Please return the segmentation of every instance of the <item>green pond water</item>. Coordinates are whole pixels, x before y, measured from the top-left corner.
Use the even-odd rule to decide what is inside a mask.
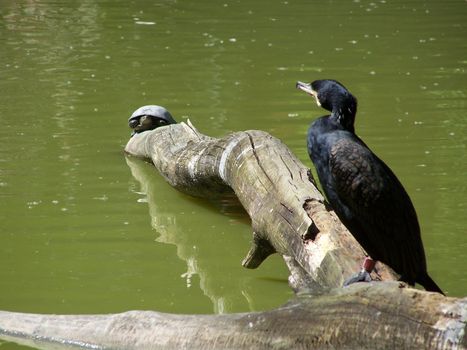
[[[356,131],[396,173],[411,196],[419,215],[430,274],[450,296],[467,296],[467,13],[466,1],[282,1],[206,1],[12,1],[0,1],[0,310],[40,313],[114,313],[138,308],[176,313],[227,313],[272,309],[293,297],[287,282],[287,270],[279,256],[273,256],[255,271],[240,266],[251,241],[250,219],[233,203],[214,203],[186,196],[169,187],[149,163],[125,158],[122,150],[130,135],[126,120],[139,105],[162,104],[180,121],[189,118],[201,132],[217,138],[235,130],[262,129],[283,140],[304,163],[311,166],[304,146],[308,123],[325,112],[317,107],[310,97],[294,89],[295,81],[331,78],[342,82],[360,99]],[[4,343],[0,348],[19,349],[15,344]]]

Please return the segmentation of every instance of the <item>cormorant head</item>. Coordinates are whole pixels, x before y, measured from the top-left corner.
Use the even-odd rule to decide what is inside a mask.
[[[357,106],[357,100],[342,84],[334,80],[316,80],[311,83],[296,82],[296,87],[301,90],[311,95],[315,98],[317,105],[331,112],[331,118],[333,118],[342,125],[345,129],[354,132],[354,123]]]

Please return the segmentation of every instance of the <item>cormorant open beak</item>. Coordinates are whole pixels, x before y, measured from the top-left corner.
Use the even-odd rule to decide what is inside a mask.
[[[301,90],[305,92],[314,97],[318,106],[321,106],[321,104],[318,98],[318,93],[311,87],[311,83],[306,83],[299,81],[296,84],[296,88]]]

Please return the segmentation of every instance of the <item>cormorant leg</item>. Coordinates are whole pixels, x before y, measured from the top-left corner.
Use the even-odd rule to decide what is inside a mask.
[[[373,270],[375,266],[375,260],[374,260],[370,257],[366,257],[362,265],[362,267],[361,271],[356,274],[352,276],[344,282],[344,286],[347,286],[353,283],[360,282],[369,282],[372,280],[370,274]]]

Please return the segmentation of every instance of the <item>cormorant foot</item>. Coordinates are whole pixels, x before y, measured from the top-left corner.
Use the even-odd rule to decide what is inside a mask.
[[[369,272],[368,272],[364,269],[361,270],[361,271],[356,274],[355,274],[346,280],[345,281],[343,285],[343,286],[347,286],[354,283],[359,282],[371,282],[372,280]]]
[[[375,266],[375,261],[371,258],[367,256],[364,261],[362,265],[362,268],[360,272],[354,275],[349,278],[344,282],[343,286],[347,286],[353,283],[360,282],[371,282],[372,280],[370,274],[373,270]]]

